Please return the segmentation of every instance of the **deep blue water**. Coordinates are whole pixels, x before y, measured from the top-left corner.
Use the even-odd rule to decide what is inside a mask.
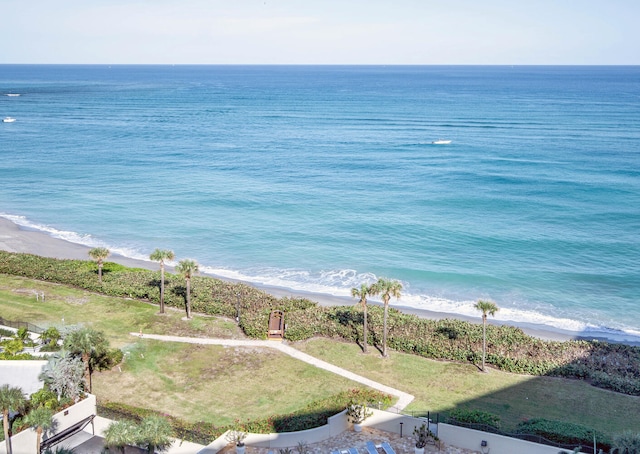
[[[492,298],[501,308],[496,318],[597,334],[640,333],[640,67],[168,66],[52,66],[0,65],[0,94],[16,93],[21,96],[0,96],[0,117],[13,116],[17,122],[0,124],[0,215],[76,242],[105,246],[128,257],[145,258],[156,247],[173,249],[178,258],[195,258],[205,272],[296,289],[346,295],[351,287],[380,276],[401,280],[405,287],[400,304],[476,316],[471,304],[479,298]],[[431,145],[438,137],[453,140],[450,145]]]

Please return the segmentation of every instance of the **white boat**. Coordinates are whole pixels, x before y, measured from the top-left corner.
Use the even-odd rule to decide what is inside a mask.
[[[16,118],[9,117],[5,117],[3,120],[4,123],[9,123],[17,121],[14,119]]]
[[[18,97],[21,95],[18,93],[7,93],[6,96],[11,97]]]
[[[439,139],[434,141],[433,140],[432,144],[450,144],[452,142],[451,140]]]

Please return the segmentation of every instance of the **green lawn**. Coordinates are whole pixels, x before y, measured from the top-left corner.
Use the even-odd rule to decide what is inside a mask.
[[[377,350],[371,349],[365,356],[356,345],[322,339],[316,339],[294,346],[302,351],[356,373],[412,394],[416,398],[406,410],[444,412],[459,407],[482,410],[499,415],[504,428],[509,429],[525,419],[542,418],[567,421],[581,424],[611,433],[640,428],[640,398],[616,393],[593,387],[582,381],[547,377],[537,377],[512,374],[492,369],[487,373],[480,373],[476,366],[429,360],[415,356],[391,351],[388,359],[381,358]]]
[[[234,338],[244,337],[233,321],[223,318],[196,316],[190,321],[182,320],[185,312],[169,309],[167,315],[157,315],[158,307],[143,302],[102,296],[60,285],[0,275],[0,313],[4,318],[28,321],[41,327],[56,326],[83,324],[104,331],[113,345],[127,352],[123,364],[118,368],[94,375],[93,386],[98,398],[164,411],[191,421],[205,421],[221,425],[240,419],[255,418],[291,412],[310,402],[357,386],[353,382],[300,362],[270,349],[230,348],[157,342],[130,336],[129,332]],[[431,361],[415,356],[393,352],[384,360],[374,348],[365,356],[355,345],[323,339],[317,339],[292,345],[302,351],[382,383],[413,394],[417,397],[407,410],[443,412],[460,406],[492,412],[500,416],[503,426],[510,428],[525,419],[537,417],[575,422],[611,433],[640,428],[640,399],[595,388],[579,381],[516,375],[493,370],[483,374],[473,365]],[[46,302],[36,302],[33,290],[46,293]]]
[[[192,422],[203,421],[223,425],[231,423],[237,418],[244,420],[275,414],[285,414],[298,409],[306,404],[358,386],[351,381],[293,359],[270,349],[230,348],[150,341],[133,336],[129,332],[139,332],[204,337],[243,338],[243,334],[232,320],[214,317],[196,316],[190,321],[182,320],[185,313],[168,308],[167,315],[159,315],[157,306],[133,300],[107,297],[59,285],[0,275],[0,315],[11,320],[28,321],[43,328],[54,325],[60,328],[81,324],[105,331],[113,346],[127,352],[123,364],[109,372],[95,373],[92,380],[94,392],[98,398],[167,412]],[[45,302],[37,302],[33,293],[35,289],[46,294]]]

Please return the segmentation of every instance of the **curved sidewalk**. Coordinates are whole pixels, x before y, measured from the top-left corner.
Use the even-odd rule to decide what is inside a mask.
[[[296,349],[280,342],[257,340],[245,340],[185,337],[162,335],[130,333],[133,336],[163,341],[228,346],[235,346],[240,347],[244,346],[273,348],[304,362],[326,370],[385,393],[398,397],[398,402],[394,406],[389,408],[388,411],[394,411],[398,413],[408,406],[415,396],[379,383],[346,370],[311,356]]]

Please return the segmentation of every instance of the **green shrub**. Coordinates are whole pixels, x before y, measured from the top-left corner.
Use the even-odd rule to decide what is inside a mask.
[[[3,340],[0,344],[3,348],[6,353],[10,355],[16,355],[24,349],[24,344],[22,340],[18,338]]]
[[[452,410],[448,416],[458,422],[476,424],[480,424],[500,429],[500,417],[494,414],[478,410],[460,408]]]
[[[56,392],[43,388],[38,391],[30,395],[30,404],[32,408],[43,407],[55,410],[57,409],[59,404]]]
[[[505,371],[523,374],[559,376],[586,380],[595,386],[623,393],[640,396],[640,347],[592,341],[546,341],[528,336],[520,329],[515,327],[487,325],[486,329],[487,339],[487,363]],[[192,307],[194,311],[212,315],[235,317],[238,300],[240,301],[240,326],[248,337],[266,339],[269,315],[272,310],[284,310],[286,327],[285,338],[291,341],[298,341],[320,336],[356,342],[362,339],[362,310],[351,305],[324,307],[304,298],[278,298],[245,284],[227,282],[210,277],[196,276],[192,278]],[[137,298],[159,303],[160,272],[126,267],[110,262],[104,264],[102,286],[97,280],[95,262],[76,260],[60,260],[0,251],[0,273],[15,275],[64,284],[112,296]],[[482,349],[482,325],[459,320],[427,320],[390,308],[388,324],[388,346],[398,351],[439,360],[478,363]],[[165,303],[169,306],[184,308],[185,280],[168,272],[165,284]],[[372,305],[369,309],[369,344],[380,345],[382,336],[382,308]]]
[[[594,432],[599,447],[608,451],[611,445],[611,440],[609,436],[578,424],[562,421],[554,421],[541,418],[537,418],[519,423],[516,429],[517,433],[538,435],[556,443],[576,446],[580,445],[585,446],[589,446],[593,445]]]

